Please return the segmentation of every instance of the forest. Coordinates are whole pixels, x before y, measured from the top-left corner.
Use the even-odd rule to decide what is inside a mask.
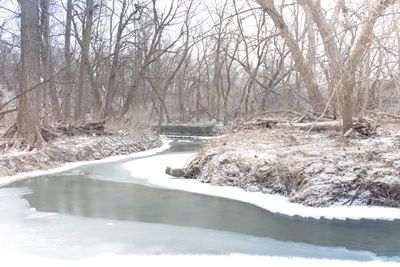
[[[172,1],[82,0],[55,1],[47,0],[22,0],[1,2],[0,55],[0,112],[2,128],[12,127],[8,134],[14,147],[25,146],[32,147],[43,143],[41,128],[49,129],[55,124],[63,122],[80,123],[105,120],[109,128],[141,128],[168,123],[192,123],[212,121],[226,125],[233,125],[255,114],[270,111],[291,111],[306,115],[311,113],[320,118],[331,118],[345,132],[351,128],[354,118],[365,116],[383,118],[399,119],[400,45],[400,18],[397,0],[373,1],[320,1],[304,0],[294,1],[252,0],[212,1],[176,0]]]

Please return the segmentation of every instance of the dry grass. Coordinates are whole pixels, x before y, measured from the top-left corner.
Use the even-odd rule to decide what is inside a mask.
[[[201,181],[219,185],[229,185],[238,186],[246,190],[280,194],[288,197],[292,201],[311,206],[327,206],[335,204],[348,205],[380,205],[396,207],[400,207],[400,124],[379,128],[376,135],[372,137],[346,138],[331,132],[314,132],[310,134],[300,130],[265,129],[247,130],[241,130],[214,140],[200,151],[194,159],[186,167],[193,170],[193,177]],[[368,181],[374,182],[363,186]]]
[[[368,205],[390,206],[391,207],[400,207],[400,182],[397,182],[390,184],[382,182],[370,182],[372,183],[367,183],[363,185],[364,191],[368,191],[367,201]]]

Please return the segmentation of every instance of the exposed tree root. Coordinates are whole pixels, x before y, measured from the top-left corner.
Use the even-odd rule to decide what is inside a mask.
[[[38,146],[42,146],[46,142],[50,141],[50,136],[55,133],[50,134],[50,130],[38,127],[35,130],[33,134],[32,132],[28,138],[23,138],[18,127],[17,123],[15,123],[9,127],[5,133],[3,134],[3,138],[9,139],[5,146],[6,149],[11,148],[15,149],[24,148],[31,150]]]
[[[35,133],[31,133],[27,138],[22,138],[17,123],[15,123],[9,127],[3,135],[4,140],[3,144],[0,145],[7,149],[12,148],[18,149],[19,148],[25,148],[31,150],[36,147],[44,144],[56,138],[61,137],[64,135],[68,136],[89,135],[109,135],[105,130],[105,121],[100,121],[98,122],[93,122],[87,123],[83,125],[78,125],[66,123],[59,124],[56,128],[37,127],[34,132]]]

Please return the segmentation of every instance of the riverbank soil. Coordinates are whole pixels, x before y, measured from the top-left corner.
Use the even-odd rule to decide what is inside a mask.
[[[248,130],[243,129],[216,139],[207,144],[188,165],[184,170],[185,177],[216,185],[224,185],[237,186],[247,191],[251,191],[278,194],[288,197],[289,201],[310,206],[323,207],[335,205],[367,205],[400,207],[400,124],[387,124],[376,129],[376,133],[370,136],[356,135],[345,137],[332,131],[310,132],[293,128],[267,128]]]
[[[136,152],[142,151],[161,146],[162,142],[159,136],[149,131],[143,131],[134,133],[120,131],[115,133],[109,132],[105,134],[97,135],[93,134],[68,135],[64,134],[52,139],[41,148],[36,148],[31,151],[9,148],[4,145],[0,148],[0,176],[10,176],[15,174],[37,170],[45,170],[57,167],[65,163],[78,161],[97,160],[111,156],[124,155]]]

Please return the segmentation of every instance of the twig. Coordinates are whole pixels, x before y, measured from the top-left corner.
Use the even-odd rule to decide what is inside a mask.
[[[49,82],[53,79],[57,77],[57,75],[64,71],[65,70],[67,66],[64,67],[53,75],[47,79],[26,90],[22,92],[21,92],[14,97],[9,100],[2,105],[0,106],[0,110],[1,110],[9,104],[15,100],[19,98],[27,93],[36,89],[42,85]]]
[[[351,128],[347,131],[346,132],[344,135],[344,137],[348,137],[354,130],[354,128]]]
[[[303,120],[309,116],[309,113],[308,113],[304,115],[298,120],[295,122],[299,123],[303,122]],[[293,119],[292,122],[294,122]]]
[[[9,113],[11,113],[17,111],[17,108],[13,108],[11,109],[10,109],[0,112],[0,118],[5,115]]]

